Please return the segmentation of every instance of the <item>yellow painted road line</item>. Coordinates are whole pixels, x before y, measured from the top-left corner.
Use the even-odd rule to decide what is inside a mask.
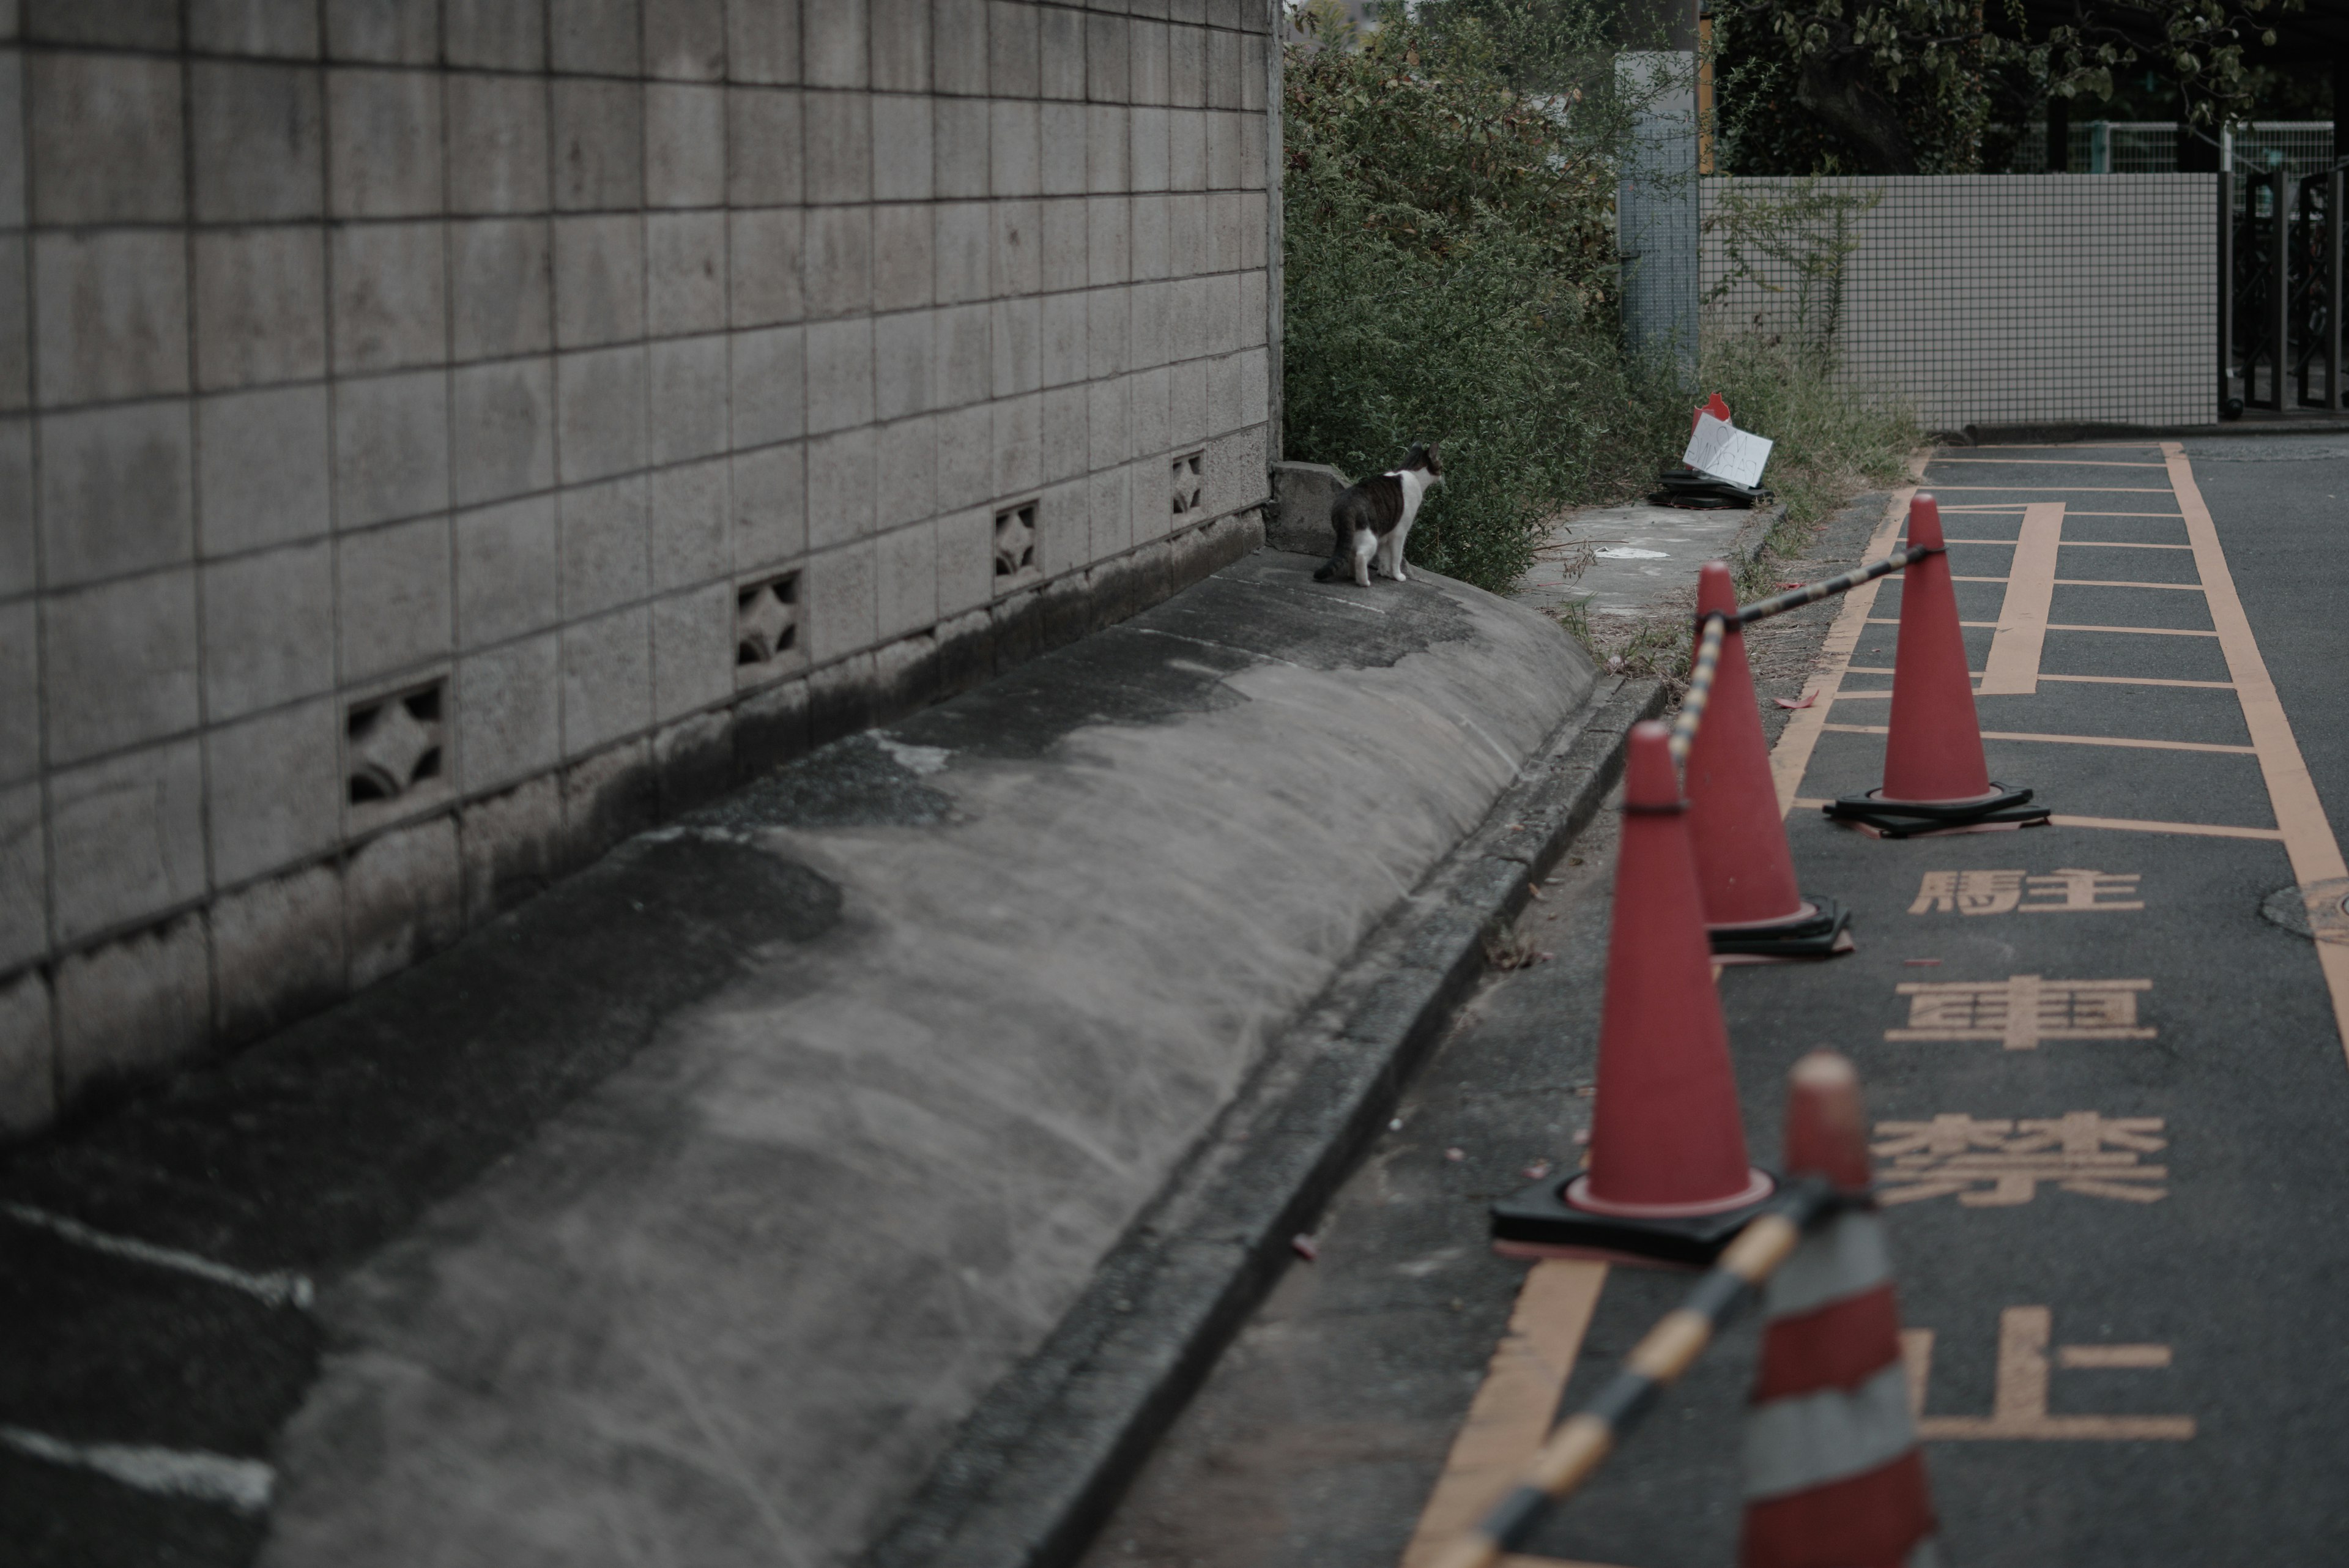
[[[2144,493],[2158,494],[2171,493],[2168,489],[2114,486],[2043,486],[2028,484],[2009,485],[1972,485],[1921,486],[1936,493],[2031,491],[2044,493]]]
[[[1547,1437],[1605,1280],[1608,1264],[1555,1260],[1538,1262],[1526,1274],[1506,1334],[1495,1351],[1402,1559],[1402,1568],[1427,1568],[1516,1484],[1526,1463]]]
[[[2073,511],[2068,514],[2077,517],[2106,517],[2172,520],[2182,521],[2181,514],[2176,513]],[[2177,548],[2182,546],[2162,545],[2113,546],[2116,547]]]
[[[2303,888],[2349,877],[2349,870],[2242,608],[2212,519],[2180,443],[2160,443],[2208,596],[2214,623],[2268,788],[2271,805],[2296,879]],[[2344,1052],[2349,1052],[2349,946],[2321,940],[2314,945],[2330,992]]]
[[[1889,677],[1895,675],[1895,670],[1889,668],[1851,666],[1847,668],[1845,673]],[[1978,677],[1983,672],[1977,670],[1969,670],[1970,676]]]
[[[2108,830],[2257,840],[2281,841],[2283,836],[2279,829],[2232,826],[2085,816],[2056,814],[2051,818],[2052,826]],[[1820,797],[1796,797],[1791,804],[1795,808],[1818,809],[1831,803]]]
[[[2230,681],[2176,680],[2165,678],[2054,674],[2043,671],[2036,678],[2043,682],[2083,683],[2230,691],[2235,689]],[[1890,689],[1839,691],[1834,701],[1886,699],[1890,696]],[[1852,669],[1847,674],[1891,674],[1889,670]]]
[[[2054,674],[2042,672],[2040,680],[2075,683],[2134,685],[2230,691],[2234,689],[2232,681],[2197,680],[2164,678]]]
[[[2121,580],[2072,579],[2056,578],[2053,585],[2058,587],[2082,587],[2124,588],[2140,588],[2165,591],[2204,592],[2202,584],[2165,583]]]
[[[2009,465],[2034,464],[2074,467],[2080,466],[2112,466],[2139,468],[2161,468],[2166,465],[2158,462],[2134,462],[2116,460],[1949,458],[1937,458],[1930,460],[1934,465],[1968,464]]]
[[[2221,635],[2215,630],[2204,630],[2059,623],[2051,623],[2047,630],[2054,631],[2178,636],[2215,638]]]
[[[2186,545],[2130,543],[2066,539],[2060,542],[2064,548],[2118,548],[2190,551],[2193,546]],[[1945,537],[1945,545],[1993,545],[2013,546],[2018,541],[2011,539],[1956,538]],[[2066,517],[2109,515],[2070,511],[2067,507]]]
[[[1998,622],[1960,621],[1961,628],[1978,629],[1996,629]],[[1869,625],[1896,626],[1899,624],[1898,618],[1868,618],[1865,623]]]
[[[1847,592],[1822,647],[1820,659],[1804,688],[1811,705],[1795,711],[1772,751],[1772,770],[1783,816],[1794,808],[1796,794],[1844,676],[1864,631],[1883,578],[1877,578]],[[1864,559],[1878,559],[1889,555],[1905,522],[1908,507],[1920,487],[1914,483],[1896,490],[1889,499],[1885,516],[1862,555]],[[1922,473],[1923,461],[1912,460],[1911,473]]]
[[[2006,589],[1979,691],[1984,695],[2033,695],[2037,691],[2036,680],[2051,606],[2064,508],[2062,503],[2027,505],[2006,583]]]
[[[2098,737],[2047,733],[1983,731],[1980,732],[1984,741],[2030,742],[2134,749],[2168,750],[2212,753],[2257,755],[2254,746],[2132,738]],[[1888,725],[1862,725],[1826,723],[1821,728],[1827,732],[1889,735]]]
[[[2050,818],[2053,826],[2122,831],[2276,841],[2283,836],[2279,829],[2221,825],[2196,824],[2136,819],[2123,819],[2055,814]]]

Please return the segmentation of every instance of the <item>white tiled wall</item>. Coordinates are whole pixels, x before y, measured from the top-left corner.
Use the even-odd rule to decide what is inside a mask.
[[[1167,0],[1096,9],[1012,0],[29,0],[0,7],[0,1132],[36,1127],[85,1089],[282,1022],[409,962],[667,807],[985,668],[1042,600],[1116,599],[1202,565],[1266,496],[1269,0]],[[1213,454],[1201,506],[1174,512],[1170,465],[1194,450]],[[1032,504],[1033,540],[999,561],[997,514]]]
[[[1882,198],[1850,220],[1857,244],[1847,266],[1838,344],[1846,373],[1910,400],[1930,430],[1953,430],[1973,422],[2093,421],[2170,425],[2217,422],[2217,175],[2171,174],[1900,177],[1818,180],[1818,191]],[[1733,325],[1757,317],[1784,328],[1802,294],[1793,267],[1757,260],[1756,272],[1780,288],[1774,293],[1744,280],[1714,308]],[[1716,226],[1706,231],[1702,261],[1708,292],[1728,274],[1725,233]],[[1701,181],[1709,216],[1730,180]],[[1737,180],[1748,192],[1774,182]]]

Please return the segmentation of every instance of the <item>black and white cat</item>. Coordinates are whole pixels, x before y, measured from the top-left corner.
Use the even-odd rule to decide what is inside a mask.
[[[1401,469],[1365,479],[1343,490],[1333,501],[1330,513],[1334,539],[1332,557],[1315,572],[1316,581],[1330,581],[1350,575],[1359,586],[1368,587],[1372,557],[1379,556],[1381,574],[1396,581],[1407,580],[1403,559],[1408,535],[1426,493],[1443,482],[1443,470],[1435,445],[1413,444]]]

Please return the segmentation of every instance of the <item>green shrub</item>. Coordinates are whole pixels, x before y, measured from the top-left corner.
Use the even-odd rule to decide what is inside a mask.
[[[1440,441],[1447,477],[1410,540],[1412,560],[1493,589],[1506,588],[1526,569],[1543,521],[1562,506],[1618,487],[1652,454],[1651,423],[1619,354],[1612,226],[1614,110],[1600,95],[1530,97],[1515,91],[1473,20],[1441,35],[1393,16],[1360,50],[1291,45],[1286,61],[1284,448],[1293,459],[1328,462],[1356,475],[1393,468],[1412,441]]]
[[[1631,363],[1622,348],[1613,220],[1617,156],[1636,105],[1619,100],[1592,14],[1565,0],[1546,0],[1538,30],[1520,0],[1424,0],[1414,21],[1393,11],[1358,49],[1335,37],[1289,46],[1285,58],[1284,448],[1289,458],[1330,463],[1355,476],[1392,469],[1413,441],[1440,441],[1446,476],[1409,541],[1412,561],[1498,592],[1523,576],[1548,522],[1568,506],[1638,495],[1686,445],[1692,400],[1663,374]],[[1860,480],[1887,480],[1918,437],[1913,419],[1837,380],[1827,355],[1755,332],[1715,330],[1703,345],[1703,389],[1722,390],[1741,425],[1778,441],[1768,479],[1802,524],[1822,515]],[[1782,222],[1757,207],[1742,220],[1759,251],[1792,243],[1777,231],[1809,222],[1806,206]],[[1485,25],[1515,18],[1516,45],[1503,51]]]

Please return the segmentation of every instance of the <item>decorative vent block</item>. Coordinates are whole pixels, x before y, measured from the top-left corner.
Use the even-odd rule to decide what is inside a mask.
[[[347,791],[349,804],[357,806],[404,801],[422,794],[444,777],[443,743],[446,679],[414,689],[353,703],[347,711]]]
[[[994,576],[999,587],[1033,574],[1037,568],[1035,556],[1037,504],[1031,501],[996,514],[994,524]]]
[[[1200,511],[1203,501],[1203,450],[1174,458],[1172,466],[1172,511],[1176,518],[1187,518]]]
[[[738,587],[735,633],[738,678],[748,677],[789,663],[796,649],[798,574],[794,572]]]

